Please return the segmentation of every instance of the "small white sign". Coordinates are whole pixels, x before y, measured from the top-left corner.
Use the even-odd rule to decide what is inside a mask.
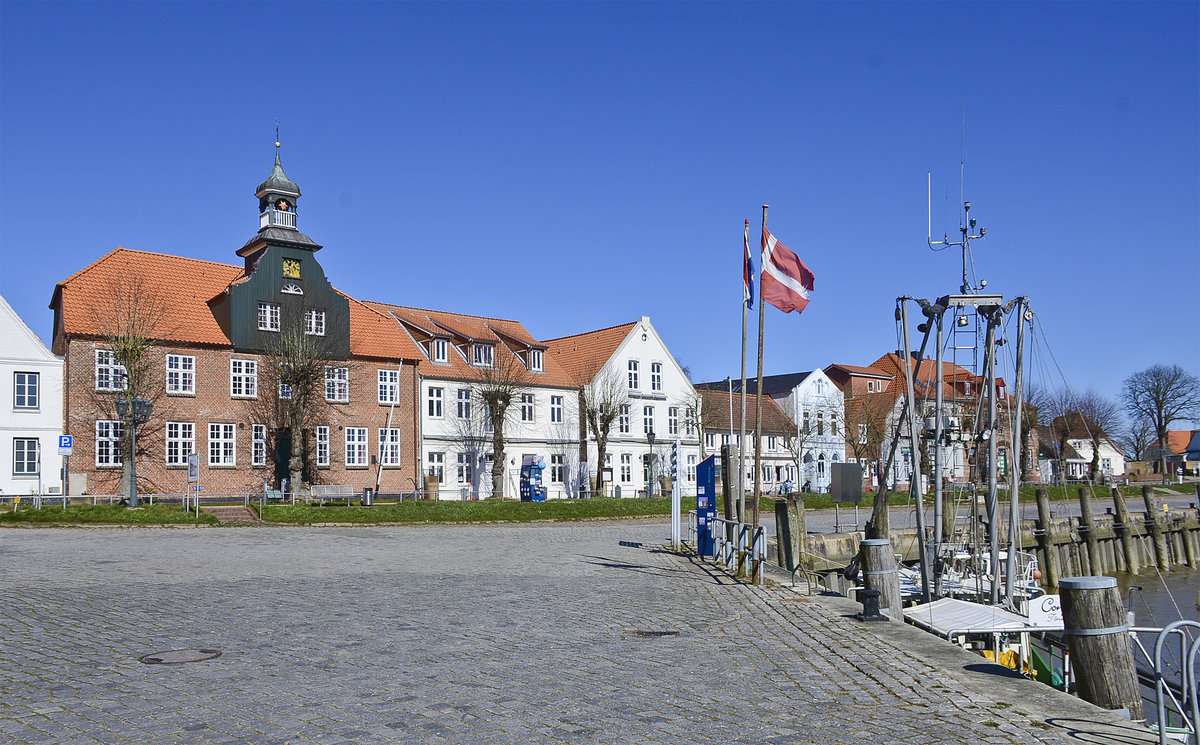
[[[60,435],[58,438],[58,451],[60,455],[71,456],[73,451],[73,436],[69,435]]]
[[[1060,599],[1060,595],[1046,595],[1030,601],[1029,619],[1032,624],[1039,627],[1061,627],[1063,623],[1063,618]]]
[[[198,454],[193,453],[188,456],[188,483],[195,483],[199,481],[199,463]]]

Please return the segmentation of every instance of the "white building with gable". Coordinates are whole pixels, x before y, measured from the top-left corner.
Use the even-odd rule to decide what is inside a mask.
[[[42,341],[16,313],[4,298],[0,297],[0,405],[0,491],[3,495],[62,494],[62,458],[58,453],[58,436],[63,433],[63,360],[52,353]]]

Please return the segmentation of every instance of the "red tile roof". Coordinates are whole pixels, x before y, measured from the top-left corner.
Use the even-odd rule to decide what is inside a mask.
[[[701,396],[703,403],[703,420],[708,431],[721,431],[740,430],[742,394],[736,392],[731,395],[728,391],[701,389],[697,391]],[[762,399],[763,428],[761,432],[768,435],[796,435],[796,426],[787,416],[775,400],[765,394]],[[756,416],[756,397],[749,394],[746,398],[746,431],[751,431],[755,428]],[[730,408],[732,402],[732,422],[730,416]]]
[[[592,381],[603,366],[614,354],[638,322],[634,321],[616,326],[545,341],[548,348],[547,356],[554,359],[572,377],[576,385],[584,385]]]
[[[1194,433],[1200,430],[1184,430],[1170,431],[1167,432],[1167,448],[1170,453],[1178,454],[1186,451]]]
[[[225,346],[231,344],[207,306],[207,301],[216,296],[243,273],[241,267],[156,253],[117,248],[57,284],[51,306],[60,305],[62,329],[65,334],[101,336],[106,335],[104,306],[116,303],[119,296],[137,293],[149,303],[162,307],[161,318],[153,335],[168,341]]]

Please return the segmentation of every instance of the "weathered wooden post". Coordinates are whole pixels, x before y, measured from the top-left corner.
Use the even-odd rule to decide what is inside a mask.
[[[1082,486],[1078,491],[1081,513],[1079,529],[1083,536],[1085,542],[1088,567],[1085,571],[1095,575],[1101,575],[1103,571],[1093,524],[1094,513],[1090,490],[1089,486]]]
[[[860,550],[864,589],[880,591],[879,605],[881,609],[887,611],[891,620],[903,621],[899,576],[899,572],[891,544],[890,539],[864,539],[860,544]]]
[[[806,532],[803,502],[797,503],[791,499],[776,499],[775,506],[776,530],[780,564],[791,573],[804,562]]]
[[[1132,645],[1128,632],[1129,626],[1115,578],[1103,576],[1064,577],[1059,584],[1064,627],[1080,697],[1100,707],[1111,710],[1128,710],[1131,719],[1140,720],[1144,715],[1139,685],[1134,668]]]
[[[1045,561],[1044,568],[1043,583],[1050,588],[1057,587],[1060,575],[1058,552],[1051,531],[1051,515],[1047,488],[1036,488],[1035,493],[1037,502],[1039,526],[1040,530],[1039,540]]]
[[[1159,569],[1165,570],[1169,568],[1169,557],[1166,542],[1161,523],[1158,517],[1154,502],[1153,487],[1148,485],[1142,487],[1143,500],[1146,508],[1146,524],[1150,532],[1153,541],[1156,564]]]
[[[1114,527],[1118,533],[1125,564],[1125,571],[1131,574],[1138,574],[1140,567],[1140,563],[1137,553],[1137,547],[1132,533],[1133,527],[1130,522],[1128,508],[1125,498],[1119,487],[1113,486],[1112,495],[1114,501],[1116,520]]]

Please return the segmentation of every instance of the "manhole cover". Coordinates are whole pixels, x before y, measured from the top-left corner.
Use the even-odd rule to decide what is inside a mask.
[[[636,630],[632,632],[634,636],[646,638],[664,637],[671,636],[678,636],[680,632],[672,630]]]
[[[138,658],[143,664],[163,664],[170,665],[204,661],[214,659],[221,656],[222,652],[214,649],[186,649],[152,653]]]

